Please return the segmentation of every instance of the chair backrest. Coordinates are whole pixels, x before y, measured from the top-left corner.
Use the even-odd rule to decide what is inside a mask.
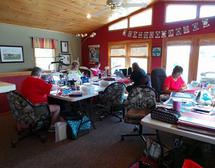
[[[84,73],[84,75],[88,77],[92,77],[92,72],[89,68],[82,66],[81,67],[80,65],[79,70]]]
[[[7,95],[8,100],[11,112],[14,118],[21,124],[23,124],[28,125],[34,128],[34,130],[36,130],[44,128],[48,128],[49,125],[51,120],[50,119],[50,113],[48,105],[40,105],[36,106],[32,105],[32,103],[26,99],[21,95],[15,91],[11,91],[13,92],[8,92]]]
[[[106,87],[103,93],[103,98],[102,102],[103,102],[109,105],[117,105],[122,104],[124,100],[124,96],[126,89],[126,87],[124,83],[119,82],[115,82]]]
[[[159,95],[163,92],[163,87],[164,81],[166,78],[166,73],[164,69],[160,68],[155,68],[157,69],[153,69],[151,73],[151,81],[152,87],[156,90]]]
[[[130,108],[139,109],[154,109],[156,105],[156,101],[157,95],[156,91],[152,88],[147,86],[139,86],[132,88],[132,89],[129,93],[127,99],[125,103],[127,109],[132,109]]]

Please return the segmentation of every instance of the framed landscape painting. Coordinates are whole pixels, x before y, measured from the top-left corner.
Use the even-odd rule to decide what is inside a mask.
[[[23,47],[21,46],[0,46],[0,53],[1,63],[17,63],[24,62],[24,58]]]

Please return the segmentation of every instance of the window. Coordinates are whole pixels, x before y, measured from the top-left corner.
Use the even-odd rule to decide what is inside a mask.
[[[140,45],[129,45],[130,55],[130,68],[134,62],[137,62],[140,67],[146,71],[147,71],[148,59],[148,45],[142,44],[143,45],[138,44]]]
[[[163,67],[165,67],[167,75],[171,75],[172,70],[175,65],[179,65],[183,67],[184,71],[182,76],[185,81],[186,82],[190,82],[193,80],[201,81],[201,74],[207,72],[215,72],[214,66],[215,64],[215,33],[211,33],[209,34],[205,34],[204,36],[200,35],[194,35],[185,37],[178,37],[174,39],[164,39],[163,53],[162,62]],[[210,75],[213,73],[209,73],[205,75]]]
[[[116,69],[121,69],[131,67],[132,63],[137,62],[141,68],[145,70],[146,72],[148,71],[149,57],[148,52],[149,54],[149,49],[148,44],[143,42],[144,43],[133,43],[117,44],[113,44],[109,46],[109,50],[110,56],[109,54],[110,62],[110,66],[112,70],[111,72],[113,73]]]
[[[151,8],[149,9],[148,9],[144,11],[130,17],[129,22],[129,27],[136,27],[143,26],[147,26],[152,24],[152,8]]]
[[[126,53],[125,46],[123,45],[114,45],[110,47],[110,54],[111,58],[110,59],[111,73],[114,73],[115,70],[120,68],[124,68],[126,67],[125,60]]]
[[[197,17],[197,5],[168,5],[166,8],[166,23],[174,22],[179,21],[183,21],[187,20],[194,19]]]
[[[183,67],[183,72],[182,76],[183,80],[187,83],[188,81],[189,63],[191,47],[190,45],[176,45],[172,46],[167,46],[167,54],[166,69],[166,73],[168,76],[172,74],[172,71],[175,66],[178,65],[182,67]]]
[[[53,49],[36,48],[35,48],[34,50],[35,56],[35,64],[38,68],[39,67],[44,70],[52,70],[56,69],[54,64],[51,65],[51,62],[55,61],[55,50]]]
[[[201,5],[200,10],[200,18],[208,17],[215,16],[215,5]]]
[[[123,19],[125,20],[122,20],[113,24],[108,27],[108,30],[110,30],[108,31],[121,29],[128,28],[128,19]]]
[[[215,67],[214,69],[215,61],[215,45],[208,45],[204,46],[200,46],[199,51],[199,58],[198,65],[197,76],[197,80],[200,81],[201,79],[201,73],[210,72],[215,72]]]

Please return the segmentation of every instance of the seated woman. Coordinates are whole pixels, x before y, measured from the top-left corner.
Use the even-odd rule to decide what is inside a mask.
[[[139,66],[135,61],[132,65],[132,70],[131,74],[130,79],[133,83],[132,85],[128,86],[126,87],[128,88],[126,88],[129,93],[132,89],[133,88],[137,86],[143,85],[144,86],[150,86],[150,82],[149,78],[144,70],[141,68]]]
[[[71,70],[68,70],[68,81],[80,81],[81,79],[82,74],[79,69],[79,63],[77,61],[73,61],[71,65]]]
[[[99,69],[100,67],[100,63],[99,62],[95,62],[95,64],[93,68],[91,68],[91,70],[93,74],[93,76],[99,76],[100,73],[101,75],[101,70]]]
[[[167,77],[164,82],[164,92],[168,94],[170,94],[172,92],[178,92],[183,91],[187,87],[184,81],[181,76],[181,75],[183,72],[183,68],[180,66],[175,66],[173,70],[172,75]]]

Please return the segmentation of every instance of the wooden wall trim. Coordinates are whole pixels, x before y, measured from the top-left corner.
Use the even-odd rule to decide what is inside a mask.
[[[0,77],[4,77],[17,76],[26,76],[31,74],[31,71],[22,71],[20,72],[2,72],[0,73]]]

